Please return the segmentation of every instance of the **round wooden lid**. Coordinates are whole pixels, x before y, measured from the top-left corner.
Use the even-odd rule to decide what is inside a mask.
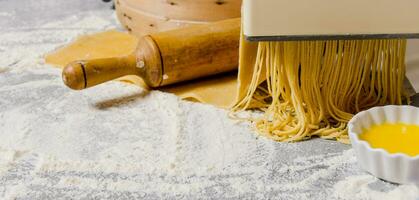
[[[115,0],[117,16],[122,25],[131,33],[139,37],[153,33],[179,28],[192,24],[200,24],[232,18],[240,17],[241,0],[158,0]]]

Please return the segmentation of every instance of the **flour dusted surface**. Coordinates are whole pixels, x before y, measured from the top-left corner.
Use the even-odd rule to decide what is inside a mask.
[[[111,10],[95,10],[73,14],[33,27],[19,27],[0,33],[0,199],[161,199],[236,198],[255,199],[349,199],[355,197],[370,199],[389,196],[393,199],[414,198],[417,193],[416,186],[397,186],[379,181],[359,170],[353,152],[349,146],[330,141],[316,140],[294,144],[278,143],[256,136],[249,123],[238,123],[228,118],[226,111],[211,106],[183,101],[173,95],[155,91],[147,92],[135,86],[113,82],[80,92],[68,90],[62,83],[59,70],[43,64],[42,55],[70,41],[79,35],[116,27],[116,22]],[[18,12],[1,11],[1,17],[17,18]]]

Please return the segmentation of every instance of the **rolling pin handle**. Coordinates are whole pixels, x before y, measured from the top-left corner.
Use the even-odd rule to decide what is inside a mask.
[[[63,81],[65,85],[72,89],[77,90],[81,90],[86,88],[87,86],[86,76],[83,61],[76,61],[69,64],[63,69],[62,76]]]
[[[137,65],[134,54],[129,56],[98,59],[89,60],[81,61],[76,61],[69,64],[63,69],[62,78],[64,83],[70,88],[76,90],[82,90],[99,84],[119,78],[126,75],[140,75],[140,70],[137,69]]]

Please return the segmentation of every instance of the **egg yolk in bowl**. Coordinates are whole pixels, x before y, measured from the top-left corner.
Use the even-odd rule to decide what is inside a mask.
[[[419,155],[419,125],[400,123],[386,123],[382,124],[374,125],[369,128],[364,130],[362,134],[359,135],[360,139],[368,142],[372,148],[380,148],[384,149],[390,153],[401,153],[409,155],[414,157]]]

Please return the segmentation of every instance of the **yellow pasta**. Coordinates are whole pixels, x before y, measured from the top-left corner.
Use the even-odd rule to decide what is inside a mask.
[[[238,111],[253,108],[265,111],[263,116],[253,120],[257,129],[260,133],[278,141],[300,141],[316,136],[328,139],[336,139],[342,142],[348,142],[347,129],[347,123],[355,113],[373,106],[388,104],[402,104],[408,101],[403,89],[403,83],[405,76],[405,68],[404,61],[406,45],[406,40],[398,39],[385,39],[381,40],[350,40],[314,41],[259,42],[252,78],[248,87],[246,95],[237,103],[233,110]]]

